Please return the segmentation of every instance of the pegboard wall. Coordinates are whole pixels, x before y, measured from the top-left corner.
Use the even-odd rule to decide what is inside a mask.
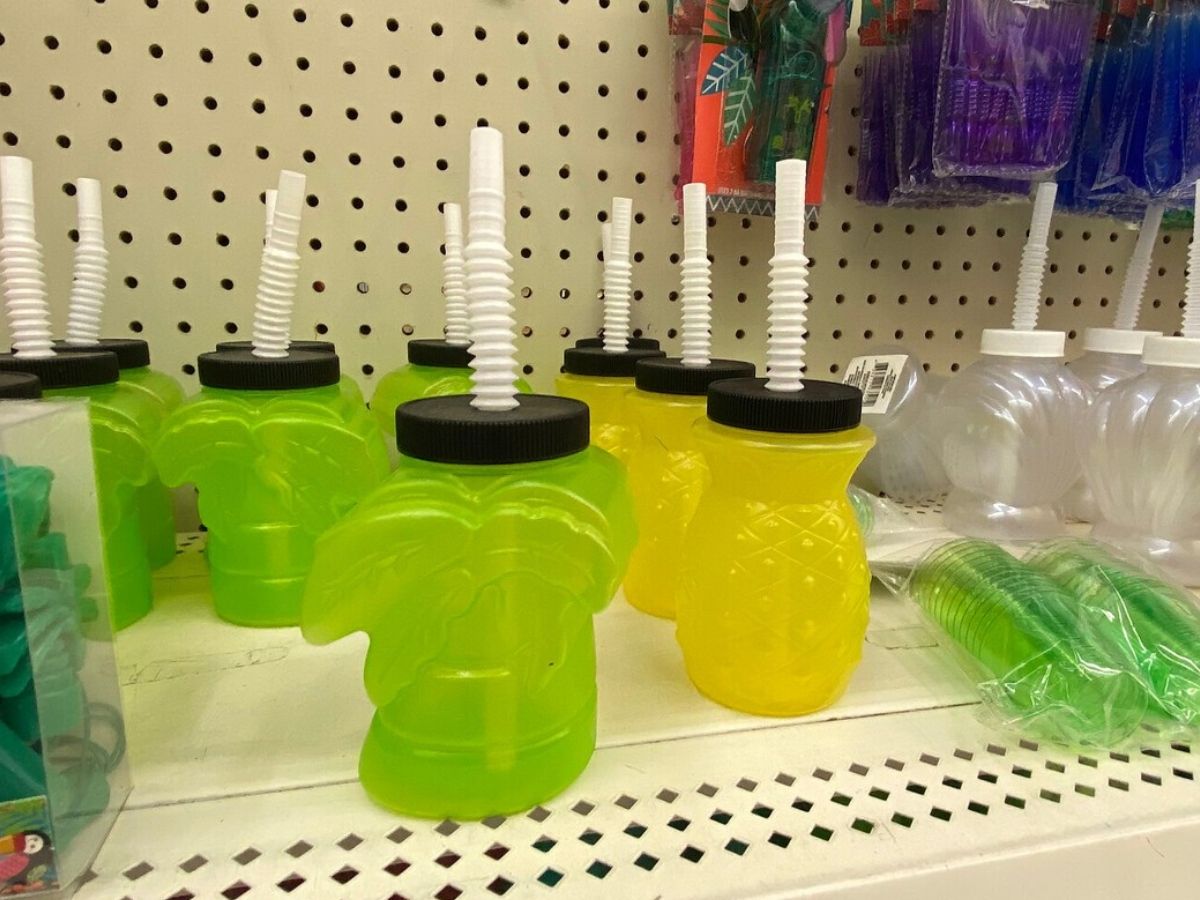
[[[439,203],[464,197],[469,129],[482,120],[505,131],[509,177],[509,244],[514,257],[519,354],[534,385],[549,389],[564,347],[599,327],[599,220],[615,193],[635,197],[633,325],[678,353],[677,255],[682,239],[673,199],[676,146],[665,0],[455,0],[452,4],[367,0],[8,0],[0,24],[0,150],[33,158],[38,195],[38,218],[57,323],[65,323],[75,209],[70,182],[82,175],[103,180],[111,263],[106,333],[148,338],[159,365],[195,388],[194,357],[220,340],[249,335],[263,219],[262,194],[284,166],[306,173],[309,193],[294,337],[336,340],[345,367],[370,390],[377,377],[404,361],[407,336],[438,336],[441,325]],[[953,370],[975,358],[980,328],[1006,325],[1029,206],[958,210],[880,210],[859,205],[854,195],[859,50],[853,37],[834,98],[826,204],[811,227],[811,373],[837,372],[850,356],[884,344],[904,343],[939,371]],[[1111,220],[1056,219],[1043,322],[1079,335],[1086,325],[1108,324],[1134,238]],[[714,351],[764,362],[767,266],[772,250],[772,220],[718,214],[709,235],[714,267]],[[1143,325],[1172,332],[1178,325],[1187,235],[1161,237]]]

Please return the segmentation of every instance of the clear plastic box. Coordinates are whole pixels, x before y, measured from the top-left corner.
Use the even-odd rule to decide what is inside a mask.
[[[130,790],[118,680],[106,592],[87,403],[76,401],[4,401],[0,403],[0,896],[25,895],[69,887],[90,865]]]

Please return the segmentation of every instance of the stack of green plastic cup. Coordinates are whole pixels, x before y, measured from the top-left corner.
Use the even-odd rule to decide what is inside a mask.
[[[1187,725],[1200,721],[1200,611],[1185,591],[1155,577],[1112,555],[1106,548],[1094,542],[1066,539],[1037,545],[1025,556],[1025,562],[1057,583],[1076,599],[1081,608],[1097,612],[1088,618],[1096,623],[1097,636],[1108,644],[1114,657],[1128,666],[1141,681],[1154,703],[1170,718]]]
[[[1147,707],[1146,692],[1129,672],[1110,663],[1108,654],[1077,626],[1074,598],[1048,577],[1019,561],[994,543],[958,539],[933,550],[915,567],[908,586],[913,599],[987,674],[992,679],[982,686],[984,693],[1016,721],[1036,728],[1047,736],[1071,742],[1113,744],[1127,737],[1140,725]]]

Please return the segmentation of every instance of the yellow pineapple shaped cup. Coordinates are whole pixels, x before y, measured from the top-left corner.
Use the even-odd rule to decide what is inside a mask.
[[[856,387],[803,379],[807,260],[803,253],[805,163],[794,159],[778,165],[775,256],[772,261],[768,378],[718,381],[709,388],[706,417],[694,425],[694,437],[712,476],[685,535],[682,584],[677,613],[677,635],[690,679],[702,693],[724,706],[759,715],[788,716],[806,714],[830,705],[841,695],[859,661],[867,626],[870,577],[863,539],[846,493],[851,475],[875,442],[871,432],[860,424],[862,395]]]
[[[628,462],[629,477],[636,504],[640,538],[623,585],[626,598],[635,608],[659,617],[674,618],[684,545],[684,531],[694,514],[707,481],[707,468],[694,438],[694,423],[704,416],[708,386],[723,379],[754,377],[753,363],[711,358],[710,313],[710,280],[706,243],[706,185],[695,182],[684,187],[684,253],[682,262],[683,356],[677,359],[644,359],[636,365],[636,388],[626,398],[631,419],[642,435]]]

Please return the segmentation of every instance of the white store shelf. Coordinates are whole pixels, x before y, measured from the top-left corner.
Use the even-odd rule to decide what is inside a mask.
[[[1011,896],[1017,880],[1029,896],[1127,897],[1192,888],[1200,873],[1190,842],[1200,835],[1199,763],[1187,745],[1152,736],[1125,753],[1080,755],[1002,736],[979,721],[973,687],[910,606],[877,593],[862,665],[844,699],[824,714],[799,720],[771,720],[733,714],[702,699],[687,682],[669,624],[643,617],[619,599],[597,621],[600,695],[599,748],[589,769],[563,796],[526,814],[479,824],[401,819],[371,804],[354,778],[358,748],[372,711],[359,680],[365,641],[352,639],[324,648],[307,647],[295,629],[251,630],[224,625],[211,614],[196,541],[161,577],[159,608],[119,638],[132,759],[137,787],[79,895],[84,898],[295,897],[668,897],[820,894],[871,897],[886,880],[888,896]]]

